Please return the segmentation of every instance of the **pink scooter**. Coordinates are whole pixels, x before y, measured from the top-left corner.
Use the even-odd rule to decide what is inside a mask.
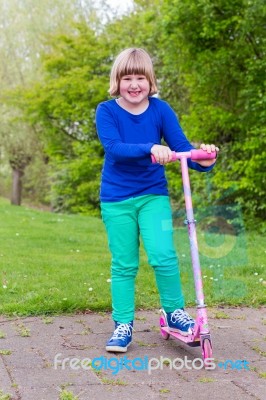
[[[201,346],[202,356],[205,366],[208,366],[208,359],[212,357],[212,345],[210,332],[208,324],[206,308],[204,301],[202,278],[199,257],[198,246],[196,232],[196,222],[193,211],[189,176],[187,160],[189,157],[193,161],[216,158],[216,152],[208,153],[202,150],[193,150],[186,152],[173,152],[172,161],[180,160],[181,164],[182,177],[187,218],[185,222],[188,228],[191,256],[193,271],[195,288],[197,303],[197,313],[195,321],[195,325],[191,334],[187,336],[183,336],[177,332],[171,332],[168,328],[166,321],[166,316],[163,310],[160,319],[161,336],[166,340],[171,336],[187,344],[192,347]],[[153,155],[151,160],[155,162]]]

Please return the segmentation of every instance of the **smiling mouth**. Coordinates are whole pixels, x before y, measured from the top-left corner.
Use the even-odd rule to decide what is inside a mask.
[[[136,96],[140,94],[142,92],[138,91],[134,91],[136,92],[130,91],[129,94],[133,96]]]

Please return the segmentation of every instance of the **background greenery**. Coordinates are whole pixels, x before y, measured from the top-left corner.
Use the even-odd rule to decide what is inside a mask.
[[[0,238],[1,242],[0,259],[1,282],[0,289],[0,313],[15,316],[45,314],[92,310],[103,311],[111,309],[110,286],[110,258],[103,224],[99,218],[90,216],[57,214],[24,207],[15,207],[8,204],[7,200],[0,198],[0,211],[2,218],[0,229]],[[200,222],[198,233],[205,299],[208,306],[228,304],[233,305],[260,306],[265,303],[265,238],[257,234],[245,233],[229,235],[201,230]],[[180,216],[175,216],[175,240],[179,255],[182,282],[187,305],[195,306],[195,294],[190,257],[187,231],[180,224]],[[152,269],[148,265],[143,249],[141,247],[141,263],[136,285],[136,308],[160,308],[159,298]]]
[[[109,257],[104,230],[99,218],[99,184],[104,154],[95,130],[95,110],[98,103],[107,99],[110,68],[116,55],[124,48],[134,46],[143,47],[152,55],[162,99],[167,100],[174,109],[189,140],[197,146],[202,142],[216,143],[221,149],[215,170],[207,174],[191,173],[194,203],[198,225],[205,292],[208,304],[242,304],[255,306],[265,303],[265,143],[265,17],[266,9],[264,0],[135,0],[125,13],[114,12],[105,0],[44,0],[0,0],[0,79],[1,83],[0,106],[0,214],[1,218],[0,275],[2,279],[0,313],[17,314],[48,313],[90,309],[110,309]],[[184,208],[179,164],[174,163],[166,167],[174,213],[176,240],[188,304],[195,304],[187,235],[183,226]],[[153,275],[143,252],[136,297],[138,307],[158,307],[158,297]],[[25,204],[31,208],[11,207],[4,198],[11,198],[12,204]],[[40,207],[53,213],[37,211],[33,207]]]
[[[135,0],[124,14],[114,14],[105,2],[66,0],[43,1],[38,3],[32,0],[12,0],[0,2],[3,40],[0,50],[0,66],[2,91],[0,112],[2,121],[0,129],[1,145],[0,194],[8,196],[11,188],[12,176],[9,171],[19,171],[23,186],[22,197],[33,204],[48,204],[54,211],[98,215],[98,194],[103,152],[97,138],[94,121],[95,109],[100,101],[108,99],[108,82],[111,65],[118,52],[128,46],[141,46],[148,50],[153,58],[160,89],[160,96],[173,106],[189,139],[196,145],[202,142],[214,142],[222,149],[215,170],[207,178],[193,173],[192,180],[196,194],[195,205],[207,204],[223,206],[236,204],[242,208],[246,225],[265,231],[265,69],[265,5],[263,0],[250,1],[246,0]],[[167,169],[172,198],[177,210],[182,204],[182,192],[178,165],[170,165]]]

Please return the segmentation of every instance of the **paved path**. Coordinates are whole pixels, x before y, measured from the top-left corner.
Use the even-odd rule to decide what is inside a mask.
[[[92,313],[51,318],[34,317],[22,319],[9,319],[0,316],[0,399],[25,400],[66,400],[60,393],[63,389],[72,393],[80,400],[161,399],[203,400],[208,399],[261,400],[266,398],[266,318],[265,309],[238,308],[208,309],[209,320],[213,343],[216,368],[212,370],[201,369],[200,348],[191,348],[172,339],[163,340],[158,329],[158,316],[156,311],[138,311],[136,315],[134,341],[125,356],[120,354],[109,354],[104,351],[104,344],[114,328],[109,314]],[[233,370],[229,363],[226,369],[222,364],[227,360],[238,361]],[[90,367],[88,359],[92,360],[93,365],[102,365],[101,370],[94,370]],[[187,367],[195,366],[195,368],[179,368],[187,361]],[[147,368],[150,364],[155,369],[149,372]],[[193,315],[195,310],[187,310]]]

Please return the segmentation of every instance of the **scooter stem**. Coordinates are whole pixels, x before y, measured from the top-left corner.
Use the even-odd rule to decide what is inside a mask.
[[[198,307],[201,308],[205,307],[204,300],[203,287],[199,256],[198,245],[196,233],[196,222],[194,218],[191,193],[190,182],[188,170],[187,157],[181,157],[180,158],[182,175],[184,194],[185,200],[186,214],[187,218],[185,222],[187,224],[190,244],[190,250],[193,270],[194,278],[195,289]]]

